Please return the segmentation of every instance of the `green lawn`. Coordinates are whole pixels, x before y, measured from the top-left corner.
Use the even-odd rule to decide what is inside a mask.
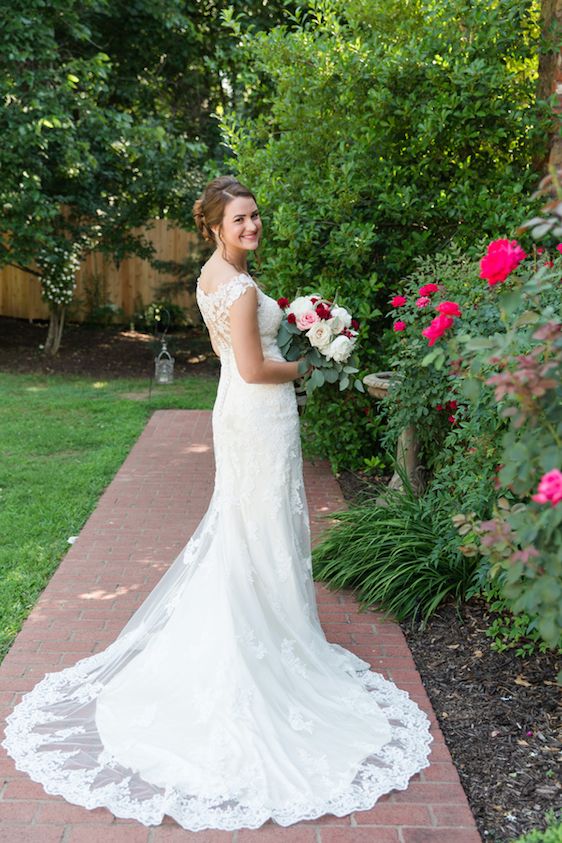
[[[108,381],[52,375],[11,375],[0,373],[0,657],[5,655],[22,624],[68,548],[68,538],[79,533],[104,489],[114,476],[155,409],[210,409],[216,396],[216,379],[191,378],[166,386],[154,387],[149,401],[146,381],[120,379]]]

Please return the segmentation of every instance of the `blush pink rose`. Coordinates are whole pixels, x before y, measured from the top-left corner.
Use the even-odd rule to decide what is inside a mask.
[[[425,307],[429,305],[431,300],[429,296],[425,295],[424,296],[420,296],[416,301],[415,303],[417,308],[421,308]]]
[[[441,314],[434,318],[428,327],[422,331],[423,336],[427,337],[429,341],[428,345],[431,346],[454,324],[454,318],[446,315]]]
[[[516,240],[509,241],[508,239],[497,239],[489,244],[486,255],[480,260],[480,277],[486,279],[490,286],[503,282],[527,255]]]
[[[406,324],[403,320],[398,320],[394,322],[393,326],[393,330],[396,332],[400,332],[406,329]]]
[[[436,306],[436,308],[440,314],[448,316],[461,317],[461,311],[459,306],[456,302],[448,301],[443,301]]]
[[[539,483],[537,493],[531,496],[533,500],[539,503],[551,503],[553,507],[562,501],[562,472],[556,468],[543,475]]]
[[[309,329],[316,322],[320,321],[320,316],[314,311],[312,310],[305,313],[301,316],[297,318],[296,325],[300,330],[305,331]]]

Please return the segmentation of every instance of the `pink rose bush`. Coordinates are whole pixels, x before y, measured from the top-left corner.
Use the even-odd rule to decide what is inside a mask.
[[[359,325],[347,309],[317,295],[297,296],[292,302],[284,296],[277,300],[284,313],[278,332],[277,341],[283,356],[288,360],[306,359],[306,367],[313,365],[313,372],[298,386],[303,390],[306,386],[306,395],[310,395],[316,388],[326,383],[339,383],[340,389],[346,389],[350,384],[350,375],[358,371],[355,358],[353,356],[358,334]],[[364,392],[363,384],[358,378],[352,383],[358,391]]]
[[[406,327],[406,323],[402,320],[396,320],[393,325],[393,330],[396,332],[401,332],[405,330],[407,326]]]
[[[562,274],[562,242],[531,251],[513,239],[499,238],[489,243],[476,263],[459,249],[431,260],[424,260],[400,288],[389,295],[388,300],[407,299],[398,312],[388,307],[391,328],[396,333],[398,314],[401,334],[392,344],[396,356],[385,365],[399,376],[400,388],[385,398],[389,423],[386,439],[391,445],[406,426],[414,424],[422,452],[433,472],[425,490],[432,504],[458,508],[452,520],[458,530],[458,544],[451,548],[473,559],[483,581],[498,589],[503,602],[515,615],[526,612],[536,640],[559,646],[562,623],[559,588],[562,584],[562,345],[559,284]],[[562,223],[562,195],[558,196]],[[422,283],[427,278],[436,279],[434,283]]]
[[[397,295],[393,297],[391,301],[391,305],[393,308],[397,308],[403,306],[407,303],[407,298],[401,295]]]

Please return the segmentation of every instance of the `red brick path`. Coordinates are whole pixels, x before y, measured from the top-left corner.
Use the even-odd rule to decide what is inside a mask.
[[[214,473],[210,411],[156,411],[131,452],[47,586],[0,667],[0,716],[2,721],[22,695],[46,673],[71,664],[108,646],[180,551],[206,509],[211,493]],[[466,797],[400,627],[372,611],[359,614],[351,593],[331,591],[317,583],[320,617],[328,639],[349,648],[410,694],[431,718],[434,738],[429,766],[412,778],[407,789],[384,795],[372,810],[340,818],[330,815],[284,828],[269,822],[257,830],[189,832],[167,816],[161,826],[146,827],[136,821],[119,819],[106,809],[87,810],[45,793],[42,787],[15,769],[12,760],[0,746],[0,843],[173,843],[195,839],[204,843],[276,843],[281,840],[296,843],[481,843]],[[325,461],[305,465],[306,488],[314,536],[322,529],[320,516],[345,506],[338,486]]]

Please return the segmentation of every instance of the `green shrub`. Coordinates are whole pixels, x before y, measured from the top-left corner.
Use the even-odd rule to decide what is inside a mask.
[[[458,603],[463,598],[474,572],[474,563],[455,549],[456,537],[450,518],[425,498],[416,498],[404,476],[405,493],[385,488],[381,489],[378,500],[366,501],[330,516],[336,523],[325,532],[322,542],[313,550],[313,572],[315,580],[320,580],[335,588],[352,588],[362,609],[373,605],[400,620],[420,616],[424,623],[448,596],[452,595]]]
[[[547,811],[545,818],[547,822],[547,826],[545,830],[534,830],[517,838],[512,840],[511,843],[562,843],[562,810],[551,810]]]

